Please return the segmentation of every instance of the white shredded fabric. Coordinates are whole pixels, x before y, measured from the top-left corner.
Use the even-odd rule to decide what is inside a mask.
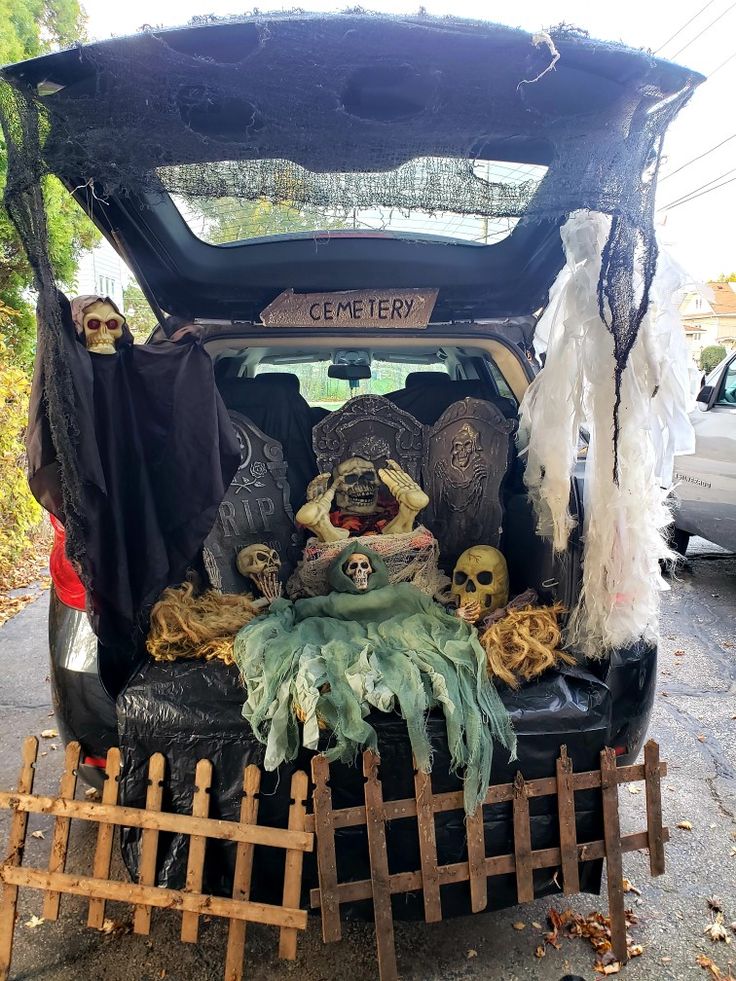
[[[618,451],[618,485],[614,482],[613,411],[615,395],[613,339],[599,313],[597,288],[601,267],[601,255],[610,227],[610,218],[599,213],[578,211],[560,229],[567,261],[552,289],[549,304],[538,325],[535,343],[547,353],[544,368],[531,384],[521,405],[520,445],[527,456],[525,479],[537,518],[539,533],[551,538],[556,552],[565,550],[574,521],[569,508],[571,479],[577,459],[580,425],[586,423],[591,431],[585,470],[583,583],[580,597],[567,625],[566,642],[594,659],[640,639],[656,640],[660,590],[668,588],[661,577],[659,561],[673,557],[663,535],[672,518],[666,500],[671,483],[674,454],[694,452],[694,436],[688,415],[688,357],[676,301],[677,292],[689,280],[661,249],[648,311],[622,377]]]

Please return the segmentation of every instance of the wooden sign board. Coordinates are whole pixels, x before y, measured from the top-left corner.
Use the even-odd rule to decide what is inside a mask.
[[[268,327],[314,327],[328,329],[335,327],[360,328],[427,328],[438,294],[438,289],[406,289],[402,290],[362,290],[328,293],[297,294],[292,290],[288,290],[279,295],[261,314],[261,322]]]

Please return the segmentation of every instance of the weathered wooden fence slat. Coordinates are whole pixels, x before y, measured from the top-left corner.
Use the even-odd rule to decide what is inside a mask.
[[[225,981],[242,981],[246,934],[246,921],[232,919],[229,926],[225,965]],[[236,900],[248,900],[250,896],[254,851],[254,847],[251,843],[239,842],[236,848],[236,857],[232,897]],[[256,824],[259,804],[258,793],[260,786],[260,769],[254,765],[250,765],[244,770],[243,793],[241,802],[240,821],[245,824]]]
[[[567,748],[563,745],[556,765],[557,773],[557,795],[560,847],[563,884],[563,894],[568,895],[577,893],[580,889],[578,859],[575,802],[572,762],[567,753]]]
[[[18,895],[18,886],[5,882],[2,887],[2,897],[0,901],[0,979],[4,981],[8,978],[11,964]],[[20,811],[15,811],[11,819],[7,851],[3,867],[18,867],[22,863],[27,832],[28,814]],[[38,749],[38,741],[36,737],[29,737],[24,740],[22,755],[22,766],[18,781],[17,792],[28,794],[32,793]]]
[[[342,935],[339,912],[337,869],[334,834],[332,795],[329,785],[329,762],[322,756],[316,756],[312,759],[313,799],[314,821],[316,840],[319,890],[323,898],[322,907],[322,938],[325,943],[340,941]]]
[[[201,835],[190,835],[185,888],[187,892],[201,893],[204,869],[206,838]],[[195,787],[192,810],[192,816],[206,818],[209,813],[210,798],[209,794],[212,778],[212,763],[204,758],[197,763],[195,775]],[[182,915],[181,941],[194,943],[198,940],[199,918],[196,913],[186,912]]]
[[[145,828],[141,834],[138,874],[138,884],[145,886],[155,885],[159,831],[154,828]],[[159,812],[162,806],[164,781],[166,765],[165,757],[159,752],[149,758],[148,775],[148,785],[146,795],[146,811]],[[133,920],[133,932],[147,936],[150,932],[152,910],[151,906],[141,905],[135,909]]]
[[[417,769],[414,776],[417,810],[417,820],[425,922],[438,922],[442,920],[434,812],[432,808],[432,792],[430,775]]]
[[[48,867],[48,873],[63,872],[65,868],[68,848],[71,819],[67,817],[58,816],[55,821]],[[78,743],[72,742],[66,746],[64,770],[60,782],[59,797],[62,802],[73,799],[76,791],[77,779],[77,771],[81,753],[81,749]],[[58,918],[61,896],[59,892],[49,892],[44,896],[43,913],[43,918],[47,920],[54,920]]]
[[[115,828],[113,824],[101,823],[99,826],[95,854],[93,864],[93,878],[109,879]],[[119,748],[112,748],[108,751],[105,771],[106,777],[101,798],[103,803],[113,805],[117,803],[119,788],[119,777],[121,761]],[[91,899],[89,904],[87,925],[92,928],[102,929],[105,918],[105,901],[101,899]]]
[[[395,949],[393,921],[389,883],[389,872],[382,789],[378,776],[379,757],[370,750],[363,753],[363,771],[365,779],[366,822],[371,873],[372,893],[379,970],[382,981],[396,981],[398,974]]]

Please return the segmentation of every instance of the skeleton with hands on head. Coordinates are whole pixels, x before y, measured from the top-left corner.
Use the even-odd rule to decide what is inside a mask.
[[[429,502],[429,498],[417,483],[395,461],[388,459],[386,467],[377,469],[371,461],[355,456],[339,463],[331,474],[322,474],[312,480],[307,490],[307,502],[296,514],[297,521],[312,532],[321,542],[334,542],[349,538],[351,530],[357,533],[403,534],[412,532],[417,515]],[[379,499],[382,483],[395,501],[398,510],[385,510]]]

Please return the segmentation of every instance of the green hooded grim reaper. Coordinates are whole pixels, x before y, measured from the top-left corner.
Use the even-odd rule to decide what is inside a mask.
[[[329,569],[330,595],[291,601],[280,599],[272,602],[269,613],[245,626],[235,638],[235,657],[249,695],[242,711],[258,739],[266,745],[265,768],[271,770],[296,757],[301,739],[295,706],[304,719],[302,742],[306,748],[317,749],[320,723],[333,734],[326,754],[329,760],[351,761],[362,748],[378,749],[377,733],[366,719],[372,709],[385,712],[399,711],[405,720],[417,766],[424,772],[431,771],[431,749],[424,720],[429,709],[441,707],[446,719],[448,743],[454,770],[465,769],[464,800],[466,812],[473,813],[487,791],[490,778],[494,737],[514,755],[515,739],[508,715],[488,675],[485,654],[472,627],[449,613],[410,583],[390,585],[385,564],[373,551],[354,541],[335,560]],[[366,557],[371,567],[366,582],[346,573],[353,555]]]

